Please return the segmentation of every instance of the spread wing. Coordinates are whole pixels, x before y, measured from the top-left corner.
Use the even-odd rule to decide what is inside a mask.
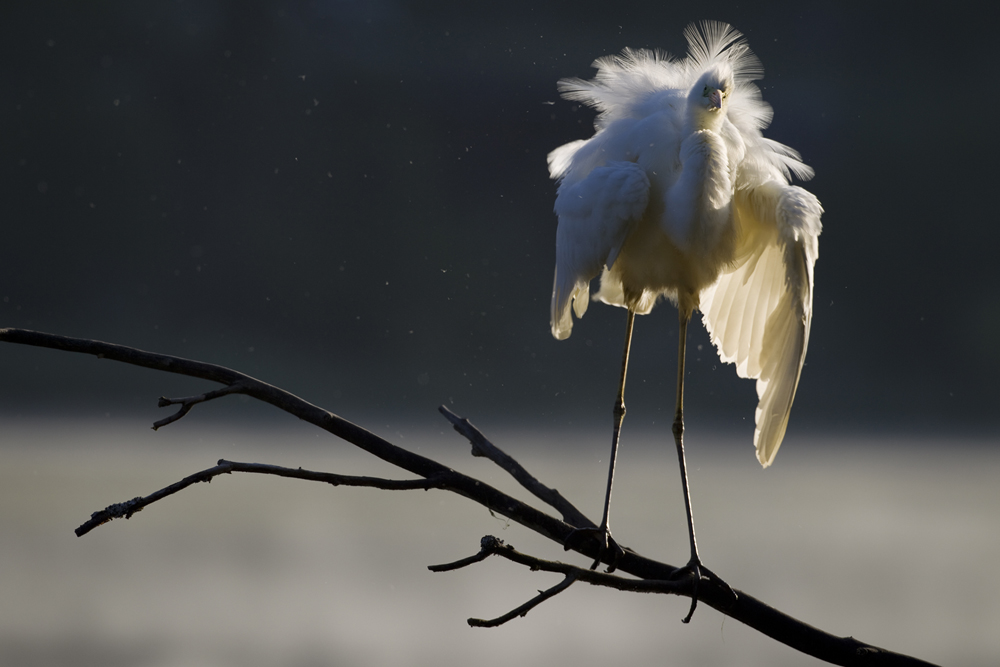
[[[569,337],[573,324],[570,306],[580,318],[588,306],[590,281],[600,273],[603,267],[612,265],[635,222],[641,217],[647,206],[650,186],[648,177],[640,166],[632,162],[610,162],[592,170],[584,179],[571,183],[566,181],[560,186],[555,206],[558,217],[556,252],[556,267],[551,307],[551,325],[553,337],[561,340]]]
[[[808,345],[812,313],[813,268],[817,258],[822,208],[816,197],[803,189],[773,180],[753,188],[736,192],[735,211],[740,227],[738,260],[715,284],[701,293],[700,302],[704,322],[723,362],[736,363],[739,376],[757,380],[758,403],[754,441],[758,459],[765,468],[772,463],[784,436]]]

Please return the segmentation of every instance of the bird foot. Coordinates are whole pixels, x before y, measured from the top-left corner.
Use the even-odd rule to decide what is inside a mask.
[[[564,543],[564,550],[571,550],[583,540],[589,538],[597,541],[599,548],[598,557],[591,566],[590,570],[595,570],[604,559],[605,555],[610,552],[609,568],[605,571],[610,574],[616,570],[618,562],[624,554],[624,550],[613,538],[607,528],[599,527],[589,528],[575,528],[566,539]]]
[[[689,612],[681,621],[686,624],[691,621],[698,602],[698,590],[700,582],[703,578],[714,583],[721,588],[727,591],[734,604],[738,598],[736,592],[723,580],[702,564],[698,558],[694,557],[686,565],[676,569],[670,575],[671,581],[689,577],[693,578],[693,587]]]

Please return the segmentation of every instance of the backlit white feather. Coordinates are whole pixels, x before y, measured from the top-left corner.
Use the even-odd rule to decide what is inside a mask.
[[[572,309],[579,318],[586,311],[590,281],[601,274],[599,300],[647,314],[659,298],[667,297],[687,312],[698,308],[723,361],[735,363],[739,376],[756,379],[759,399],[754,440],[761,465],[770,465],[783,438],[807,348],[812,311],[813,266],[817,258],[822,209],[816,197],[789,182],[793,176],[805,180],[813,175],[795,150],[762,136],[773,115],[753,81],[762,75],[761,65],[738,31],[724,23],[707,22],[687,28],[688,56],[678,60],[665,53],[631,50],[597,60],[594,80],[566,79],[558,85],[563,96],[596,108],[595,136],[559,147],[549,155],[550,175],[560,181],[555,209],[559,219],[551,324],[555,338],[569,337],[573,324]]]

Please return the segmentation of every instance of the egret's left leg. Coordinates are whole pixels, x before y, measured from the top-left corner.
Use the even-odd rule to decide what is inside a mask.
[[[601,526],[594,528],[577,528],[567,538],[564,544],[564,549],[568,550],[575,547],[583,536],[592,536],[597,538],[599,546],[598,554],[590,569],[595,569],[605,559],[606,555],[610,554],[608,573],[615,571],[618,562],[625,552],[610,535],[610,505],[618,450],[622,424],[625,414],[624,394],[635,315],[635,309],[629,306],[627,317],[620,383],[614,409],[614,423],[605,502]]]

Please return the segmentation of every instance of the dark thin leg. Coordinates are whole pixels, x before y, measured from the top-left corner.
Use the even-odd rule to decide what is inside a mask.
[[[621,428],[626,411],[624,401],[624,393],[635,314],[634,309],[628,308],[626,332],[622,362],[622,369],[617,398],[613,409],[614,421],[606,496],[601,527],[610,535],[609,518],[612,489],[617,455],[620,438]]]
[[[628,308],[626,332],[622,362],[622,370],[616,402],[613,410],[614,422],[606,495],[602,521],[599,528],[579,529],[570,535],[564,547],[568,550],[580,534],[594,534],[600,542],[600,552],[590,569],[596,569],[610,548],[613,552],[611,561],[607,572],[613,572],[623,552],[621,548],[611,537],[609,525],[610,507],[615,468],[622,424],[625,414],[624,393],[635,314],[634,309]]]
[[[689,623],[697,606],[698,596],[698,586],[703,574],[708,578],[728,590],[735,601],[736,595],[728,585],[702,564],[697,547],[684,450],[683,441],[684,424],[683,415],[683,391],[685,371],[686,333],[692,312],[681,307],[679,311],[678,376],[675,416],[672,428],[677,451],[689,533],[691,555],[687,565],[675,571],[674,576],[690,575],[694,580],[694,587],[689,612],[682,622]]]
[[[691,554],[689,565],[697,567],[701,564],[696,541],[684,450],[683,443],[684,422],[683,417],[683,393],[685,369],[686,335],[691,313],[680,309],[679,316],[678,373],[675,416],[673,424],[673,431],[677,452],[686,511],[689,533]]]

